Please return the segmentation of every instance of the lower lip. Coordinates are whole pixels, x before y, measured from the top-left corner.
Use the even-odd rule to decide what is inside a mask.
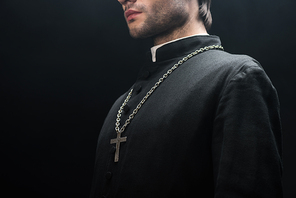
[[[133,19],[142,13],[135,13],[130,15],[129,15],[127,19],[127,21],[129,21]]]

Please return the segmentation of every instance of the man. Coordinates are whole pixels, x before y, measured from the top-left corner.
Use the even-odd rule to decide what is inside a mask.
[[[244,55],[234,55],[224,52],[218,37],[208,35],[207,31],[211,25],[210,0],[118,0],[122,5],[131,36],[135,38],[153,38],[154,44],[134,85],[115,102],[106,119],[99,135],[95,168],[91,197],[141,198],[188,197],[241,197],[269,197],[282,197],[281,173],[282,169],[281,154],[281,127],[279,115],[279,105],[276,91],[262,68],[256,60]]]

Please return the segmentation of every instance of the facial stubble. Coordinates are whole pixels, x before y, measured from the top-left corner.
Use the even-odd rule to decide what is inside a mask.
[[[184,1],[174,0],[170,2],[168,6],[168,1],[159,1],[153,5],[151,9],[152,11],[148,13],[148,9],[143,5],[135,7],[142,11],[146,14],[146,18],[141,25],[134,27],[130,26],[130,35],[134,38],[140,39],[145,38],[150,38],[170,36],[177,31],[182,31],[182,28],[188,19],[190,15],[186,12],[185,5]],[[133,19],[130,23],[134,23]]]

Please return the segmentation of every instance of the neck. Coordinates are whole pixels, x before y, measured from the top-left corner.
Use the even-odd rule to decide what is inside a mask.
[[[170,41],[178,39],[184,37],[186,37],[198,34],[207,34],[206,28],[205,27],[202,21],[196,21],[196,17],[191,17],[191,19],[186,22],[183,26],[176,29],[172,31],[167,32],[157,35],[153,38],[154,42],[154,46],[163,44]]]

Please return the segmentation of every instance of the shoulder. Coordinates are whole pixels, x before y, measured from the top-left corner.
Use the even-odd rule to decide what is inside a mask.
[[[260,91],[261,94],[269,92],[274,92],[275,89],[270,79],[259,62],[255,59],[249,56],[245,55],[238,55],[232,54],[225,52],[221,51],[219,52],[215,52],[215,56],[212,57],[213,64],[211,63],[216,69],[216,74],[220,74],[220,78],[224,78],[225,79],[224,83],[223,90],[227,89],[229,91],[239,90],[240,94],[242,90],[253,90],[257,95]],[[219,64],[215,64],[214,62],[219,62]]]
[[[202,54],[194,60],[194,67],[203,69],[205,75],[213,75],[228,82],[238,78],[240,76],[251,76],[255,74],[260,73],[261,76],[265,76],[267,79],[267,76],[263,68],[259,62],[255,59],[247,55],[243,55],[231,54],[227,52],[219,50],[212,50]]]
[[[230,53],[224,51],[218,50],[214,50],[201,54],[201,62],[203,62],[209,65],[209,67],[215,67],[211,69],[220,69],[225,70],[229,72],[233,72],[235,73],[240,72],[249,68],[255,68],[263,70],[263,68],[257,60],[247,55],[230,54]]]
[[[250,86],[256,86],[264,84],[263,88],[264,87],[273,87],[272,83],[259,62],[253,58],[247,55],[241,55],[231,54],[224,51],[218,50],[211,50],[195,56],[189,65],[188,73],[191,79],[197,83],[204,82],[207,88],[211,87],[217,91],[218,89],[221,94],[231,84]]]

